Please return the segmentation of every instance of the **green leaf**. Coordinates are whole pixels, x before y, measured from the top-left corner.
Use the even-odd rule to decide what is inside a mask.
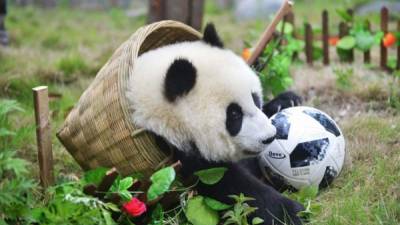
[[[119,191],[126,190],[129,188],[133,185],[133,178],[131,177],[127,177],[119,181],[118,191],[119,189]]]
[[[374,37],[375,43],[376,44],[380,44],[380,43],[382,40],[384,36],[384,32],[380,31],[376,33]]]
[[[276,27],[276,31],[280,32],[282,31],[282,27],[284,23],[284,29],[283,33],[289,35],[291,35],[293,32],[293,25],[289,23],[285,22],[286,23],[279,22],[277,26]]]
[[[98,167],[98,168],[85,172],[83,181],[84,185],[89,184],[93,184],[98,185],[106,174],[106,173],[109,169],[102,167]]]
[[[110,212],[104,209],[101,209],[102,215],[106,225],[113,225],[115,224],[114,220],[113,220]]]
[[[253,218],[252,223],[252,225],[262,224],[264,221],[264,220],[258,217],[254,217],[256,218]]]
[[[148,188],[147,197],[148,201],[151,201],[155,199],[167,191],[174,180],[176,175],[175,170],[171,167],[166,167],[154,173],[149,179],[153,182],[152,183],[149,189]]]
[[[121,190],[123,191],[119,191],[118,193],[124,201],[128,201],[132,199],[132,196],[130,192],[126,190]]]
[[[352,21],[352,17],[346,10],[340,9],[336,9],[336,13],[345,21],[347,22],[351,22]]]
[[[231,208],[232,206],[221,202],[211,198],[207,197],[205,197],[204,200],[205,204],[212,209],[218,211],[225,210]]]
[[[342,38],[338,41],[337,48],[344,50],[350,50],[354,48],[356,43],[356,41],[354,37],[350,36],[346,36]]]
[[[218,213],[210,208],[205,204],[204,199],[202,196],[198,196],[188,200],[187,203],[186,207],[185,214],[188,220],[194,225],[214,225],[218,224],[219,220],[219,218]]]
[[[360,50],[364,52],[370,50],[371,48],[375,43],[375,37],[368,31],[360,31],[355,33],[356,47]]]
[[[199,177],[200,181],[205,184],[211,185],[215,184],[220,181],[223,177],[227,169],[228,168],[220,167],[216,167],[218,168],[214,168],[203,170],[198,171],[194,173],[195,175]]]
[[[396,45],[399,46],[400,46],[400,31],[396,32],[394,32],[394,34],[396,38],[397,42]]]

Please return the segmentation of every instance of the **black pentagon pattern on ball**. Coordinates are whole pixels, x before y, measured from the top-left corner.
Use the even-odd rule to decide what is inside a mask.
[[[326,154],[326,149],[328,148],[329,144],[329,139],[327,138],[322,138],[324,139],[320,139],[307,142],[299,143],[295,148],[290,155],[290,163],[292,168],[294,168],[308,166],[317,162],[318,161],[322,161],[324,158]]]
[[[272,121],[272,123],[276,128],[276,139],[282,139],[286,140],[288,139],[288,135],[290,128],[290,122],[288,121],[288,117],[283,113],[278,113]]]
[[[303,112],[308,115],[312,117],[316,120],[329,132],[333,134],[337,137],[340,136],[340,132],[336,126],[333,121],[323,114],[317,111],[308,110],[304,110]]]
[[[338,175],[338,172],[331,166],[327,166],[322,180],[319,185],[319,188],[325,188],[329,186],[337,175]]]

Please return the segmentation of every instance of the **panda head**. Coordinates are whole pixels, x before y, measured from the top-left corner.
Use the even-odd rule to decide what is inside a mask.
[[[140,56],[135,63],[133,74],[129,80],[127,96],[133,109],[132,118],[136,124],[163,137],[179,149],[190,152],[194,143],[202,157],[211,161],[235,161],[250,156],[254,156],[263,150],[267,144],[271,143],[275,136],[276,130],[262,110],[262,91],[260,82],[257,76],[245,62],[231,51],[225,49],[212,24],[208,25],[205,30],[203,40],[173,44],[150,51]]]

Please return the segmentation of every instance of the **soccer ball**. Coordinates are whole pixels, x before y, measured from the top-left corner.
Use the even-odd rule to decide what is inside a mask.
[[[341,130],[331,117],[319,110],[311,107],[298,106],[285,109],[271,117],[272,123],[277,129],[276,139],[259,155],[259,162],[262,170],[265,176],[276,189],[286,189],[290,187],[297,189],[308,186],[313,185],[319,186],[320,188],[328,186],[340,172],[343,166],[345,155],[345,141]]]

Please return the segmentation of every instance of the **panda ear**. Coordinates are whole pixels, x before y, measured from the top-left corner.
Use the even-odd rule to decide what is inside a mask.
[[[174,59],[176,60],[172,63],[167,72],[164,83],[164,95],[169,102],[175,102],[178,97],[182,97],[189,93],[194,86],[196,81],[196,69],[191,62],[185,59]]]
[[[223,48],[223,44],[215,29],[214,24],[210,23],[208,23],[205,28],[203,38],[204,42],[205,42],[211,45],[216,47]]]

